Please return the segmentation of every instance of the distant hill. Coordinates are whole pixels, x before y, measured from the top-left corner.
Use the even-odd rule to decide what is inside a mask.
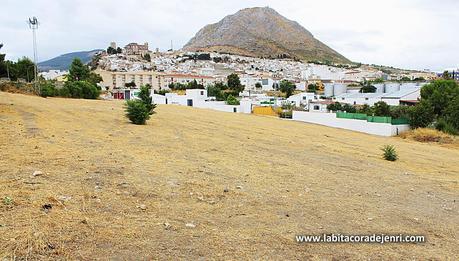
[[[271,8],[267,7],[256,7],[241,10],[235,14],[227,16],[217,23],[208,25],[203,28],[184,46],[183,50],[194,51],[212,51],[258,57],[277,58],[296,58],[305,61],[315,61],[341,63],[351,63],[348,59],[318,40],[307,30],[298,23],[287,19]]]
[[[46,61],[45,61],[38,63],[38,66],[40,71],[58,70],[68,70],[70,65],[72,62],[74,58],[79,58],[84,64],[89,63],[94,55],[99,52],[103,50],[100,49],[95,49],[97,50],[75,52],[64,54]]]

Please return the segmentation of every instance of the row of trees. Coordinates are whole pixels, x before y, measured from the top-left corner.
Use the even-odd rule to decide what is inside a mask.
[[[42,81],[40,84],[41,88],[41,96],[46,97],[51,96],[49,97],[57,96],[73,98],[96,99],[100,96],[100,87],[96,84],[102,81],[101,76],[95,73],[90,70],[89,66],[82,63],[80,59],[76,58],[73,61],[70,67],[69,72],[67,76],[67,80],[62,88],[57,88],[54,81]]]
[[[239,95],[239,93],[243,91],[244,87],[241,83],[240,80],[239,76],[236,74],[232,74],[227,77],[227,84],[221,83],[216,83],[207,87],[208,96],[215,97],[219,101],[227,101],[228,103],[228,98],[230,95],[234,97],[240,96]]]
[[[185,84],[181,83],[170,83],[168,87],[172,90],[178,90],[195,89],[205,89],[204,86],[205,85],[200,84],[195,80],[192,81]]]
[[[110,46],[109,46],[106,51],[108,55],[109,54],[118,54],[122,53],[122,49],[120,47],[116,48],[114,48]]]
[[[0,54],[0,78],[8,78],[13,81],[16,81],[20,79],[30,82],[34,81],[35,65],[30,59],[26,57],[20,58],[17,62],[5,60],[5,54]],[[3,46],[3,44],[0,44],[0,50]]]

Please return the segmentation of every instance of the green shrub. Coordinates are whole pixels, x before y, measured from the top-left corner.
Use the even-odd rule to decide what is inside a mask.
[[[92,99],[96,99],[98,98],[100,94],[100,90],[98,89],[96,84],[86,81],[67,81],[64,86],[60,92],[60,95],[64,97],[77,98]]]
[[[292,111],[290,110],[284,110],[279,113],[279,117],[282,118],[291,119],[292,117]]]
[[[457,129],[450,123],[443,118],[441,118],[436,122],[435,127],[436,129],[445,133],[453,135],[458,135],[459,133]]]
[[[144,125],[146,122],[150,117],[150,111],[142,100],[130,100],[126,102],[126,117],[133,123],[137,125]]]
[[[410,126],[414,129],[419,128],[424,128],[428,126],[433,122],[435,118],[434,109],[430,102],[422,100],[421,102],[414,106],[409,108],[408,113]]]
[[[52,97],[57,96],[59,95],[59,91],[58,91],[53,83],[46,81],[48,82],[46,82],[40,86],[40,96],[45,97]]]
[[[228,95],[226,102],[229,105],[240,105],[239,99],[238,101],[234,96],[230,94],[231,95]]]
[[[385,160],[392,161],[396,161],[398,158],[398,156],[394,146],[392,145],[386,145],[381,149],[383,152],[383,157]]]

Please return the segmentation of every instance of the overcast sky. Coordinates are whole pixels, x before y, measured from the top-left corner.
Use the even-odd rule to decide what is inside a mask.
[[[217,22],[225,16],[234,13],[243,8],[259,6],[270,6],[289,19],[297,21],[312,33],[315,37],[353,61],[387,65],[404,68],[440,70],[453,67],[459,67],[459,34],[457,30],[459,23],[459,0],[382,0],[378,1],[362,0],[210,0],[131,0],[127,1],[105,0],[0,0],[0,43],[6,45],[1,50],[10,59],[26,56],[32,57],[32,34],[27,25],[26,21],[29,16],[36,16],[40,22],[38,34],[38,57],[42,61],[65,53],[82,50],[105,49],[112,40],[123,46],[130,42],[149,42],[151,49],[158,47],[162,50],[169,49],[172,39],[175,49],[181,48],[199,29],[207,24]]]

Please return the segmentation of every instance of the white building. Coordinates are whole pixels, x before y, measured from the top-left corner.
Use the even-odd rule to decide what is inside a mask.
[[[376,103],[382,101],[386,102],[389,105],[395,106],[399,105],[404,102],[412,102],[416,101],[420,99],[420,88],[408,88],[406,89],[400,90],[388,93],[345,93],[337,96],[332,99],[336,102],[345,103],[353,105],[362,105],[366,104],[372,106]]]
[[[47,72],[40,72],[42,73],[38,74],[47,80],[52,80],[57,79],[57,78],[65,75],[68,74],[68,71],[54,70],[50,70]]]
[[[164,96],[155,94],[151,94],[153,101],[158,104],[172,104],[206,109],[210,109],[227,112],[238,113],[243,113],[250,114],[252,111],[252,101],[249,99],[243,99],[240,101],[240,105],[227,105],[225,101],[214,101],[212,97],[207,97],[207,91],[203,89],[187,89],[185,95],[179,95],[176,93],[168,93]]]
[[[313,93],[304,92],[302,93],[296,94],[289,97],[287,100],[293,104],[297,107],[304,106],[308,106],[310,102],[317,101],[319,100],[319,96],[317,94]]]

